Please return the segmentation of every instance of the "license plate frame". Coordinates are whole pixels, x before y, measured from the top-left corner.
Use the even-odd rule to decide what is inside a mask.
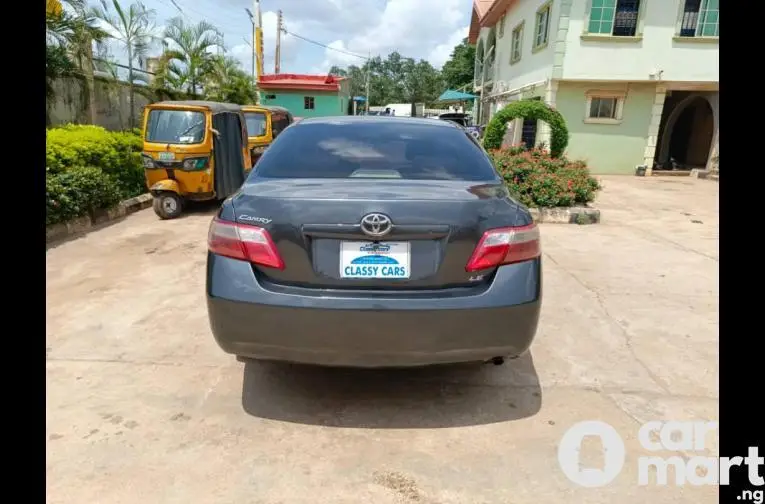
[[[408,280],[411,276],[411,242],[376,242],[360,240],[356,241],[340,241],[339,268],[340,277],[344,279],[366,280]]]

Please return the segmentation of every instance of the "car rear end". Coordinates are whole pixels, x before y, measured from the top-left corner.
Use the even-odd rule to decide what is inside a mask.
[[[268,149],[241,190],[225,202],[210,226],[207,274],[207,301],[212,332],[223,350],[239,356],[329,365],[368,366],[404,366],[470,361],[520,355],[528,349],[535,334],[541,302],[541,266],[539,233],[526,209],[510,198],[483,150],[462,130],[446,123],[418,120],[383,120],[368,118],[346,118],[321,121],[307,120],[288,130]]]

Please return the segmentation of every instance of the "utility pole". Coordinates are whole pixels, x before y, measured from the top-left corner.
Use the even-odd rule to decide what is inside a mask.
[[[366,90],[365,88],[366,96],[366,112],[368,116],[370,108],[369,97],[370,80],[371,66],[371,50],[368,54],[367,64],[366,81]]]
[[[260,77],[263,73],[263,55],[262,32],[262,21],[259,0],[253,0],[253,6],[255,14],[247,8],[245,9],[250,18],[252,25],[252,75],[253,85],[257,88]],[[257,104],[259,101],[259,96],[256,91]]]
[[[252,65],[251,70],[252,74],[252,78],[255,83],[256,79],[256,52],[257,40],[256,23],[255,18],[252,13],[247,7],[245,10],[249,16],[251,21],[252,27],[252,42],[251,46],[252,50]]]
[[[278,12],[277,27],[276,41],[275,54],[275,74],[280,74],[280,59],[281,39],[281,35],[283,28],[283,21],[282,12],[280,9]]]
[[[254,4],[256,11],[256,35],[255,44],[257,56],[257,72],[256,76],[258,81],[263,74],[264,57],[263,52],[264,51],[263,44],[262,16],[260,5],[260,0],[254,0]]]

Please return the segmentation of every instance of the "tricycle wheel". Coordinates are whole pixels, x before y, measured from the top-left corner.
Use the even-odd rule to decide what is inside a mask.
[[[164,192],[155,196],[153,202],[153,208],[156,214],[163,220],[176,218],[182,213],[182,200],[176,193],[170,192]]]

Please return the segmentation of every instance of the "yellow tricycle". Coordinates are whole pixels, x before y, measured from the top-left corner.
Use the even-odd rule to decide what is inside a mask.
[[[285,108],[277,106],[259,105],[246,105],[241,107],[243,113],[246,121],[248,133],[248,147],[250,155],[251,165],[254,166],[258,159],[277,136],[288,126],[294,122],[294,116]]]
[[[154,198],[153,209],[161,219],[173,219],[181,214],[186,201],[222,200],[236,191],[242,184],[251,165],[247,142],[246,122],[239,105],[204,101],[166,101],[147,105],[144,115],[142,160],[148,188]]]

